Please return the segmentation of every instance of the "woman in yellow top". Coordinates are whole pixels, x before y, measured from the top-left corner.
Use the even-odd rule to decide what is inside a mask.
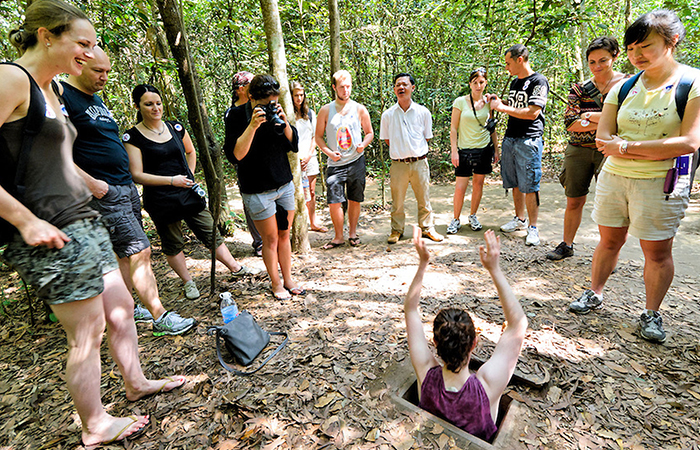
[[[489,94],[485,94],[487,83],[487,72],[485,68],[477,68],[471,72],[469,79],[470,93],[455,100],[452,107],[450,137],[451,147],[451,161],[455,168],[456,181],[453,208],[454,215],[447,229],[447,234],[456,234],[461,227],[460,219],[465,195],[469,182],[469,178],[473,176],[473,185],[470,209],[469,222],[472,230],[477,231],[483,228],[476,215],[482,196],[485,176],[492,172],[492,163],[497,163],[499,159],[498,139],[495,130],[495,125],[489,129],[485,128],[492,116],[489,104]]]
[[[644,277],[646,293],[646,306],[640,317],[640,334],[644,339],[657,343],[664,342],[666,336],[658,310],[674,276],[672,253],[673,239],[687,208],[690,188],[687,175],[681,177],[672,192],[665,194],[667,173],[680,160],[687,162],[700,144],[700,72],[679,64],[674,57],[675,50],[685,35],[685,29],[674,12],[666,10],[655,10],[640,17],[626,30],[624,42],[629,61],[643,72],[636,80],[623,101],[618,106],[620,90],[627,83],[618,83],[606,98],[598,128],[596,143],[598,150],[608,157],[598,181],[593,216],[599,227],[600,241],[593,255],[591,285],[579,299],[570,304],[570,310],[583,315],[601,306],[603,286],[617,263],[620,250],[629,233],[638,238],[645,258]],[[677,110],[676,93],[681,77],[687,73],[695,79],[688,94],[684,115]]]

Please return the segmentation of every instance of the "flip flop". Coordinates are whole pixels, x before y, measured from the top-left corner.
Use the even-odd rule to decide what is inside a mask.
[[[317,232],[324,233],[328,232],[328,228],[327,228],[323,226],[319,226],[321,227],[314,228],[310,228],[310,232],[311,231]]]
[[[126,436],[120,438],[120,436],[128,430],[134,423],[138,422],[138,418],[134,415],[131,415],[127,417],[132,421],[121,429],[113,438],[103,442],[89,445],[82,444],[86,450],[92,450],[100,447],[104,445],[108,445],[123,441],[130,441],[135,440],[143,435],[146,431],[147,426],[150,424],[150,417],[147,421],[141,428]]]
[[[348,240],[350,244],[352,247],[356,247],[360,245],[361,243],[360,238],[358,237],[350,237]]]
[[[346,244],[343,242],[339,243],[335,243],[331,241],[322,246],[321,249],[326,250],[328,250],[343,246]]]
[[[291,300],[292,298],[292,294],[288,292],[286,293],[289,295],[285,295],[281,293],[279,294],[271,290],[272,293],[274,298],[277,300],[282,301]]]
[[[291,295],[298,296],[302,296],[307,294],[307,290],[301,287],[289,288],[285,287],[285,288]]]

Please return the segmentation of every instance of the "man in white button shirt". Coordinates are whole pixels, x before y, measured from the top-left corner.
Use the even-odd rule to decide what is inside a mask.
[[[391,160],[390,183],[392,198],[391,223],[391,233],[388,239],[388,244],[394,244],[403,236],[405,220],[404,202],[409,183],[412,188],[418,204],[418,221],[422,232],[422,236],[437,242],[443,241],[443,237],[435,231],[429,196],[430,172],[427,157],[429,148],[427,143],[432,137],[432,116],[428,109],[412,101],[411,95],[415,89],[415,81],[409,73],[400,73],[394,77],[394,91],[398,101],[381,115],[380,138],[384,140],[389,147]]]

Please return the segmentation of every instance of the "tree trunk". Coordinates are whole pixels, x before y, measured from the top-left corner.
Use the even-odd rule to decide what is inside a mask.
[[[221,211],[221,194],[223,187],[223,174],[220,149],[216,142],[209,120],[197,76],[189,49],[181,15],[177,3],[173,0],[156,0],[171,51],[177,63],[178,74],[188,109],[188,118],[192,133],[199,150],[199,160],[201,161],[209,193],[209,206],[216,225]],[[211,272],[211,293],[215,292],[215,240],[213,238],[211,252],[212,257]],[[217,227],[212,231],[216,233]]]
[[[290,123],[294,124],[295,118],[292,99],[289,88],[285,50],[277,0],[260,0],[272,73],[280,84],[280,102]],[[301,179],[301,172],[298,153],[289,152],[288,157],[293,176],[295,188],[295,214],[291,232],[292,251],[299,253],[306,253],[310,248],[308,237],[308,216]]]
[[[340,24],[338,4],[338,0],[329,0],[328,4],[329,16],[330,40],[330,69],[331,75],[340,70]]]

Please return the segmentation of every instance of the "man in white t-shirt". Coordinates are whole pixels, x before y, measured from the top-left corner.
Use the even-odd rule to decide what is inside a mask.
[[[422,236],[437,242],[443,241],[443,237],[434,230],[433,215],[429,197],[430,173],[427,157],[429,149],[428,142],[432,137],[432,116],[428,109],[412,101],[412,94],[416,89],[414,77],[407,73],[399,73],[394,78],[394,91],[398,102],[381,114],[380,139],[384,140],[389,147],[391,160],[390,183],[392,198],[391,221],[391,232],[387,241],[394,245],[403,235],[405,224],[404,200],[410,183],[418,204],[418,222],[422,232]]]

